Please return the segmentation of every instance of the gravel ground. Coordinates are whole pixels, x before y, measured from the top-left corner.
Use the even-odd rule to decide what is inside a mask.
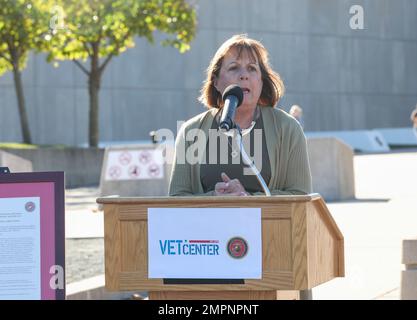
[[[93,238],[91,239],[66,239],[65,246],[66,244],[66,284],[71,283],[102,274],[104,274],[104,238]]]

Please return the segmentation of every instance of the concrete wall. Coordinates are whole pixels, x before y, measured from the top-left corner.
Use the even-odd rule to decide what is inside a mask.
[[[269,50],[273,66],[282,75],[288,92],[280,104],[287,111],[293,102],[300,104],[305,110],[306,131],[368,129],[379,127],[409,127],[409,115],[417,100],[417,0],[371,0],[367,1],[347,0],[195,0],[198,10],[198,33],[190,51],[181,55],[175,49],[149,45],[142,39],[137,39],[135,48],[130,49],[112,61],[104,73],[100,99],[100,141],[120,141],[148,139],[148,131],[160,128],[169,128],[176,132],[176,122],[205,110],[196,100],[209,60],[223,41],[237,33],[248,33],[251,37],[261,40]],[[61,143],[77,145],[87,142],[88,100],[85,75],[71,62],[61,62],[58,69],[45,62],[44,55],[31,55],[23,75],[30,125],[35,143]],[[21,140],[12,75],[8,73],[0,78],[0,105],[4,116],[0,117],[0,141]],[[350,30],[350,7],[356,4],[364,5],[365,30]]]
[[[53,171],[65,171],[65,183],[66,187],[74,187],[94,185],[99,185],[101,168],[103,159],[104,151],[103,149],[96,149],[92,148],[88,149],[82,148],[54,149],[3,149],[9,153],[30,161],[32,164],[34,172]]]
[[[402,262],[405,268],[401,273],[401,300],[417,300],[417,238],[413,239],[407,239],[403,240],[402,251]]]
[[[354,154],[352,148],[337,138],[325,137],[320,138],[311,138],[307,139],[308,153],[310,163],[313,186],[313,192],[319,193],[325,201],[337,201],[353,199],[355,195],[354,166],[353,160]]]
[[[32,172],[33,170],[31,161],[22,158],[8,152],[6,152],[2,150],[0,150],[0,167],[8,167],[11,173],[26,172]]]

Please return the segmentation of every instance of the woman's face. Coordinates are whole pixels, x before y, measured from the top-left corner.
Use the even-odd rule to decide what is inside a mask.
[[[237,84],[243,89],[244,97],[241,107],[255,108],[261,95],[263,83],[262,80],[262,76],[259,64],[255,54],[255,60],[254,61],[246,49],[241,52],[240,57],[237,56],[237,50],[232,49],[224,56],[221,68],[220,67],[219,75],[214,82],[216,89],[222,94],[226,87],[232,84]]]

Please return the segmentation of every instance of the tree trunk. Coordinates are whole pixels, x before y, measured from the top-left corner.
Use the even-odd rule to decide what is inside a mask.
[[[93,54],[91,57],[91,70],[89,76],[89,104],[89,147],[98,147],[99,139],[99,93],[101,78],[101,73],[99,68],[98,47],[96,51],[93,44]]]
[[[21,74],[18,66],[18,62],[13,61],[13,70],[15,89],[17,97],[18,107],[20,117],[20,121],[23,140],[24,143],[30,144],[32,143],[29,126],[26,109],[22,83]]]

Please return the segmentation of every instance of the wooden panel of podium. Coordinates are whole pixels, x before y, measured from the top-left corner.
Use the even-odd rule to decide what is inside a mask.
[[[323,199],[317,193],[303,196],[275,196],[269,197],[261,196],[239,197],[184,197],[98,198],[97,202],[104,206],[105,271],[106,289],[110,291],[149,291],[149,299],[275,299],[280,298],[280,290],[302,290],[309,289],[335,278],[344,276],[344,240]],[[148,253],[147,216],[148,208],[261,208],[262,238],[262,279],[246,279],[241,283],[236,284],[199,282],[195,283],[167,283],[162,279],[148,279]]]

